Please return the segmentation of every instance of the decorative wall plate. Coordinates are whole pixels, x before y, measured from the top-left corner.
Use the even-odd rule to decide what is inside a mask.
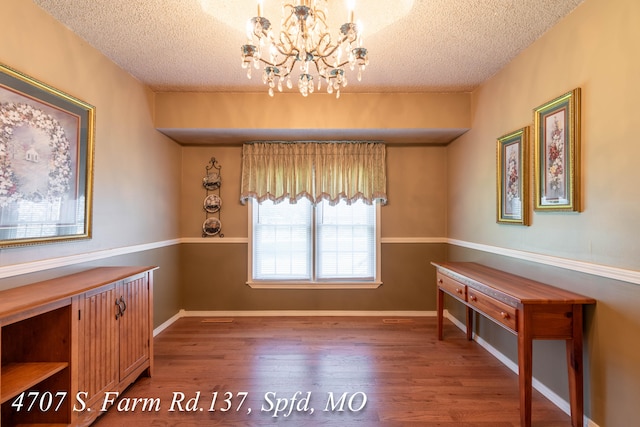
[[[220,188],[221,182],[221,178],[219,174],[220,173],[214,172],[216,173],[207,174],[203,179],[203,187],[208,190],[215,190],[219,188]]]
[[[203,226],[203,235],[208,236],[213,236],[219,233],[221,229],[221,223],[219,219],[217,218],[209,218],[204,221]]]
[[[210,213],[214,213],[218,212],[221,208],[222,201],[220,197],[217,195],[210,195],[205,198],[203,203],[203,207],[205,211]]]

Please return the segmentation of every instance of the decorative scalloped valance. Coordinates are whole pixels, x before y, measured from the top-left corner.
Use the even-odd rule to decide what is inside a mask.
[[[375,142],[255,142],[243,144],[242,169],[241,202],[245,203],[249,198],[254,198],[261,202],[268,199],[276,203],[288,198],[293,203],[301,198],[308,198],[313,204],[326,199],[332,206],[343,200],[348,204],[360,200],[368,204],[379,201],[383,204],[387,203],[386,184],[386,148],[383,143]]]

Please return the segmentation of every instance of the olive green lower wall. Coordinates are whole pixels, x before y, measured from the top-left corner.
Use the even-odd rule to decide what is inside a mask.
[[[382,286],[376,289],[361,289],[319,290],[297,289],[293,290],[253,289],[246,285],[247,277],[248,248],[246,243],[191,243],[181,245],[181,273],[183,308],[188,311],[223,311],[310,310],[369,311],[432,311],[436,309],[435,294],[435,269],[429,263],[434,260],[444,260],[447,245],[428,243],[391,243],[382,245],[381,263]]]
[[[589,274],[548,266],[452,245],[448,249],[447,258],[452,261],[473,261],[589,296],[597,300],[597,304],[586,308],[584,314],[584,366],[585,382],[584,386],[585,414],[599,426],[627,426],[637,422],[637,398],[640,394],[640,340],[640,311],[636,303],[640,300],[640,286]],[[534,341],[533,376],[560,397],[568,402],[568,383],[564,341]],[[475,331],[483,340],[517,364],[517,345],[516,336],[482,317],[477,317]],[[465,314],[460,304],[447,298],[446,307],[462,322]]]

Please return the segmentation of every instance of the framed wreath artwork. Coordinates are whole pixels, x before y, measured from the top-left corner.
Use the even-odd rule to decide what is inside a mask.
[[[0,247],[17,246],[85,238],[91,238],[91,217],[95,107],[8,67],[0,64]]]
[[[497,143],[497,223],[529,225],[529,145],[529,127],[526,127],[498,138]]]
[[[578,88],[542,105],[534,110],[535,209],[541,211],[551,210],[580,212],[580,200],[580,104],[581,90]]]

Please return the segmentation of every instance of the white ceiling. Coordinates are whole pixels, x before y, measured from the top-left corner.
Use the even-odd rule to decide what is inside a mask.
[[[364,26],[364,45],[369,51],[370,63],[359,83],[354,77],[342,92],[470,92],[493,75],[584,0],[357,0],[355,14]],[[156,91],[186,91],[267,92],[259,74],[249,81],[240,65],[240,47],[246,41],[245,30],[247,20],[256,14],[256,0],[32,0],[38,5],[139,80]],[[280,0],[264,0],[264,14],[278,30],[280,21]],[[346,0],[328,0],[343,14],[336,21],[347,21]],[[396,22],[385,22],[383,18],[390,18]]]

